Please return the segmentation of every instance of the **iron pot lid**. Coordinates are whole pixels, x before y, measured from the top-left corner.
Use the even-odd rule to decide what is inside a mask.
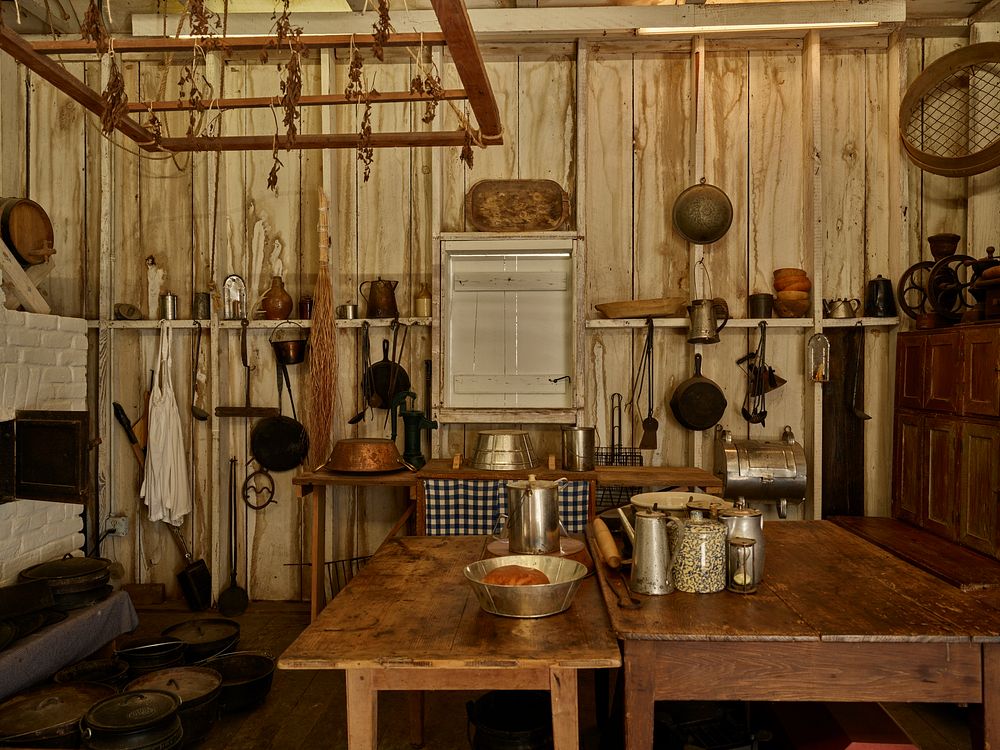
[[[689,187],[680,193],[673,205],[673,223],[678,232],[689,242],[702,245],[714,243],[722,238],[730,228],[733,217],[733,209],[731,201],[725,192],[716,186],[706,183],[703,178],[701,183]]]
[[[187,620],[168,627],[162,631],[162,635],[175,637],[191,645],[197,645],[215,643],[220,643],[240,635],[240,624],[231,619],[207,617]]]
[[[111,561],[104,558],[96,558],[67,556],[63,558],[36,564],[20,572],[20,577],[26,579],[63,580],[102,574],[110,568]]]
[[[84,721],[92,729],[103,732],[116,733],[125,733],[136,732],[162,724],[175,716],[182,700],[174,693],[165,690],[145,689],[127,692],[104,699],[92,706],[85,714]]]
[[[159,670],[145,674],[133,680],[126,685],[126,691],[146,691],[151,690],[164,691],[176,694],[183,706],[188,706],[218,693],[222,684],[222,675],[215,669],[198,666],[187,666]]]
[[[74,683],[49,686],[17,694],[0,705],[0,740],[6,742],[18,738],[22,740],[55,737],[73,730],[88,710],[100,701],[116,695],[116,690],[111,686],[94,683]]]

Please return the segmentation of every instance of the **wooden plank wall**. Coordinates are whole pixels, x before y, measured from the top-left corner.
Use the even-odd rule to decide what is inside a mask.
[[[189,318],[192,294],[239,272],[255,300],[278,271],[294,300],[314,289],[317,273],[317,190],[322,183],[330,193],[331,265],[336,303],[359,302],[358,284],[378,276],[399,281],[396,296],[401,315],[412,315],[412,297],[433,271],[431,154],[416,150],[377,150],[369,182],[353,151],[282,153],[278,192],[265,188],[272,155],[266,152],[151,159],[117,146],[113,152],[113,301],[133,303],[147,313],[147,255],[166,276],[165,288],[179,295],[179,317]],[[692,178],[693,77],[687,41],[657,45],[601,44],[588,47],[584,102],[578,100],[575,44],[494,45],[483,49],[504,125],[504,146],[476,152],[472,172],[459,163],[458,149],[442,150],[440,225],[444,232],[465,231],[464,196],[476,180],[495,178],[549,178],[577,196],[576,112],[587,118],[585,206],[588,230],[584,305],[589,317],[600,301],[690,294],[688,246],[672,227],[669,208]],[[904,206],[892,207],[888,183],[890,102],[889,55],[898,54],[909,77],[963,40],[903,38],[901,50],[884,44],[823,46],[821,55],[824,290],[827,297],[863,297],[865,282],[879,273],[895,278],[913,262],[928,256],[926,235],[942,231],[968,232],[967,181],[936,178],[904,163]],[[708,44],[705,59],[705,180],[726,190],[735,207],[734,223],[725,238],[704,250],[712,294],[727,299],[733,317],[744,317],[749,293],[769,290],[773,267],[811,265],[810,228],[801,219],[808,190],[801,160],[805,125],[803,51],[800,41],[779,40],[747,46]],[[25,101],[25,73],[5,58],[0,63],[0,82],[7,104],[0,119],[5,192],[28,190],[52,215],[59,254],[45,291],[59,314],[97,317],[100,189],[96,123],[45,83],[30,78]],[[242,420],[190,420],[194,327],[175,330],[172,375],[190,449],[196,508],[186,530],[196,554],[215,563],[216,589],[227,585],[229,456],[237,457],[239,483],[245,475],[247,427]],[[705,373],[724,389],[730,404],[721,423],[741,436],[777,437],[786,423],[804,440],[812,387],[804,382],[804,331],[773,328],[768,331],[768,360],[788,383],[769,395],[767,427],[749,427],[740,415],[746,385],[736,360],[757,344],[757,330],[726,331],[720,344],[705,347]],[[239,577],[255,599],[302,598],[309,515],[292,494],[291,473],[276,475],[277,502],[256,513],[238,502]],[[628,404],[645,331],[588,328],[580,349],[586,363],[585,424],[597,425],[599,445],[609,443],[609,397],[620,392]],[[888,513],[893,332],[868,331],[866,507],[870,514]],[[372,552],[404,505],[391,491],[336,489],[328,520],[328,561]],[[657,329],[654,344],[659,429],[657,448],[643,456],[648,464],[686,464],[696,438],[674,421],[667,404],[675,388],[693,372],[683,329]],[[110,368],[113,397],[136,417],[157,355],[158,331],[117,330],[100,366]],[[359,329],[338,330],[333,438],[388,435],[381,412],[352,427],[346,420],[360,409]],[[124,563],[127,579],[164,582],[171,588],[182,561],[164,530],[134,520],[138,534],[114,541],[104,552]],[[238,329],[205,330],[198,379],[201,405],[216,388],[219,404],[242,404],[244,391]],[[104,438],[113,454],[102,511],[137,514],[138,471],[119,429]],[[278,90],[277,63],[209,60],[210,70],[221,70],[225,96],[262,96]],[[277,403],[274,363],[264,328],[250,330],[251,402]],[[185,60],[164,68],[154,61],[129,61],[122,66],[131,97],[174,89]],[[330,52],[305,61],[303,93],[344,90],[347,56]],[[430,357],[430,330],[413,327],[402,359],[422,407],[424,361]],[[273,131],[271,111],[243,111],[204,123],[230,134]],[[341,132],[358,128],[361,108],[304,109],[302,131],[318,132],[325,117]],[[416,66],[406,57],[365,69],[379,90],[406,89]],[[441,456],[473,451],[481,424],[440,425]],[[374,130],[421,128],[422,107],[375,107]],[[559,453],[559,425],[526,427],[539,454]],[[299,416],[309,411],[307,364],[290,368]],[[906,247],[889,247],[889,225],[894,209],[908,213]],[[645,399],[625,416],[624,445],[638,444]],[[438,128],[456,128],[458,117],[442,103]],[[186,114],[163,117],[173,134],[186,130]],[[371,330],[373,356],[379,358],[386,329]],[[97,64],[75,64],[79,75],[99,76]],[[221,356],[215,384],[209,354],[216,345]],[[702,448],[710,469],[712,435],[704,434]],[[456,84],[454,67],[444,65],[444,86]],[[996,189],[979,179],[975,190],[994,196]],[[976,228],[974,254],[989,240]]]

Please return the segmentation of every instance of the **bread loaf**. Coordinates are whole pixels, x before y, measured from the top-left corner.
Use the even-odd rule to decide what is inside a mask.
[[[482,583],[504,585],[537,585],[551,583],[544,572],[533,568],[517,565],[504,565],[492,570],[482,579]]]

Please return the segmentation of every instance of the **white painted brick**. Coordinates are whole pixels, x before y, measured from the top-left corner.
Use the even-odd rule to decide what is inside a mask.
[[[80,318],[59,317],[57,320],[58,329],[62,330],[86,335],[87,329],[87,320]]]
[[[22,364],[31,367],[49,367],[59,364],[59,356],[64,352],[36,347],[34,348],[22,348],[20,352],[20,357]]]
[[[4,540],[13,537],[13,518],[8,517],[0,519],[0,544]],[[11,505],[8,503],[4,505]]]
[[[84,381],[79,383],[57,383],[47,384],[40,386],[39,395],[39,402],[48,403],[54,401],[77,401],[86,399],[87,391],[87,385]]]
[[[30,535],[34,532],[41,530],[45,527],[46,519],[44,513],[33,513],[28,520],[28,527],[26,531],[26,535]]]
[[[76,337],[72,334],[61,331],[43,332],[39,342],[35,345],[40,347],[60,350],[65,349],[72,349]]]
[[[56,367],[51,368],[47,368],[41,372],[41,384],[64,383],[72,382],[73,376],[75,370],[70,368]]]
[[[14,348],[34,348],[38,346],[39,337],[37,332],[25,328],[7,329],[6,340],[7,346]]]
[[[65,349],[58,352],[57,360],[51,364],[56,364],[69,367],[80,367],[85,368],[87,363],[87,351],[76,349]]]
[[[26,321],[26,325],[31,328],[39,330],[55,330],[58,326],[59,319],[57,316],[31,313],[24,313],[27,317]]]
[[[12,529],[12,533],[19,536],[24,535],[28,530],[31,518],[31,514],[22,514],[15,517],[11,520]]]
[[[86,335],[82,336],[74,336],[70,345],[72,349],[86,351],[89,349],[89,341]]]
[[[85,410],[85,403],[83,406],[78,402],[74,401],[51,399],[44,402],[40,407],[47,410],[56,411],[62,411]]]
[[[26,317],[24,313],[12,311],[6,311],[6,315],[2,319],[2,325],[6,328],[11,329],[21,327],[25,327],[27,323]]]

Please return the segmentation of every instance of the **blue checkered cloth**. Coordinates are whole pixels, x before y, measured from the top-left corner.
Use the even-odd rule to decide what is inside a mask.
[[[501,512],[505,512],[507,503],[506,480],[495,480],[424,479],[426,535],[481,535],[494,533],[497,529]],[[583,531],[588,519],[589,497],[589,483],[585,481],[573,481],[559,488],[559,517],[566,531],[571,533]]]

